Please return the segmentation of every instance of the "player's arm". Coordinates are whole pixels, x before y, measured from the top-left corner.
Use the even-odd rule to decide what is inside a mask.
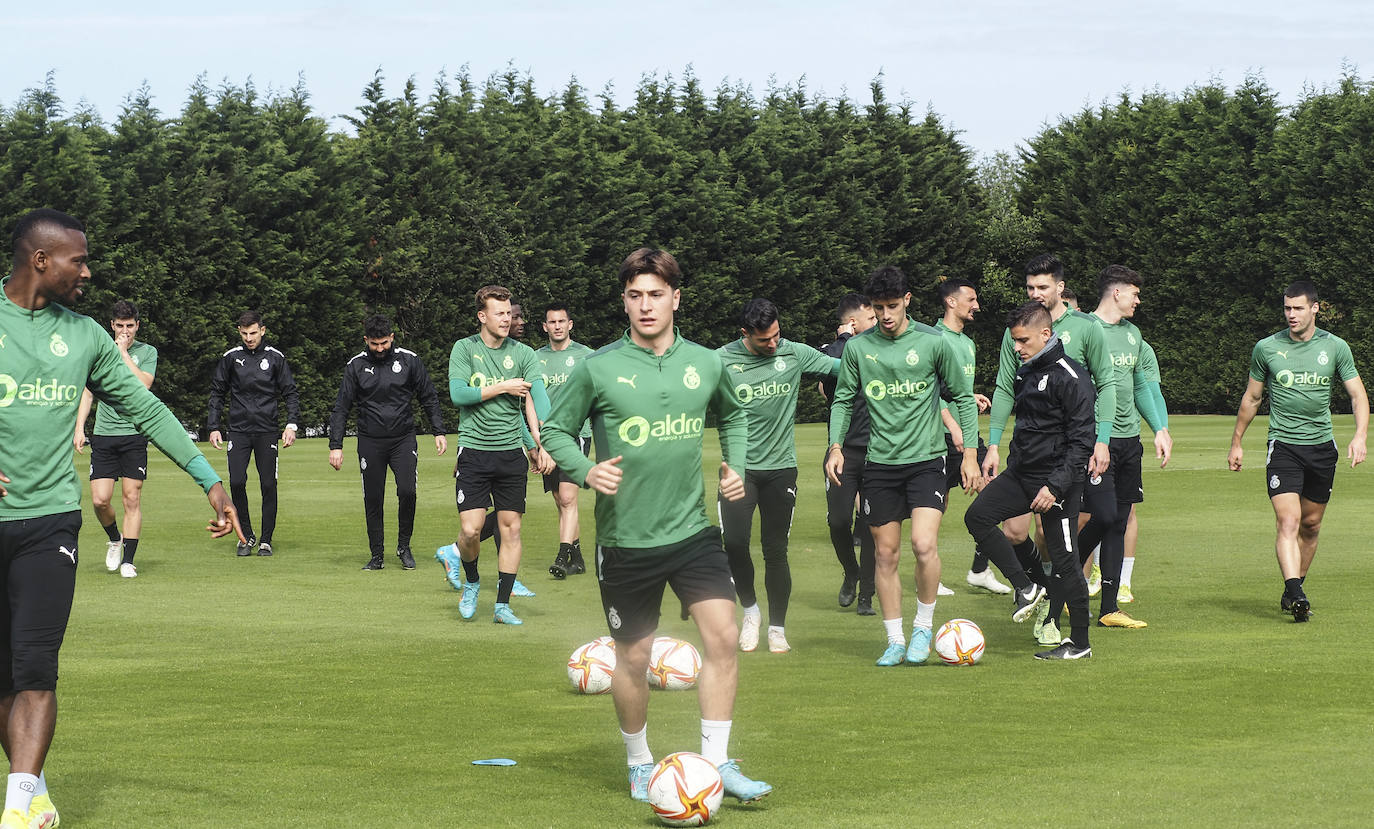
[[[222,437],[221,433],[223,402],[228,386],[228,356],[222,356],[217,364],[211,380],[206,426],[209,431],[209,439],[213,448],[218,449],[221,444]]]
[[[534,447],[529,456],[535,469],[542,474],[548,474],[554,470],[555,464],[542,445],[540,424],[549,416],[550,404],[542,376],[536,372],[530,386],[530,393],[525,397],[523,409],[525,417],[522,425],[529,433]]]
[[[411,374],[412,392],[420,402],[422,409],[429,421],[432,433],[435,438],[436,451],[439,456],[446,452],[447,444],[446,432],[441,404],[436,389],[427,372],[422,361],[417,355],[413,362],[413,369]]]
[[[1115,367],[1105,340],[1105,334],[1100,324],[1087,327],[1084,346],[1084,357],[1096,390],[1095,416],[1096,420],[1096,439],[1089,465],[1089,474],[1100,474],[1106,471],[1110,463],[1109,443],[1117,405],[1117,379]]]
[[[728,500],[738,500],[744,496],[744,478],[749,438],[747,412],[739,401],[730,385],[729,379],[722,365],[711,403],[718,417],[718,432],[723,460],[720,472],[720,494]]]
[[[983,478],[977,459],[978,425],[977,405],[973,397],[972,380],[965,373],[948,341],[942,336],[939,341],[940,345],[936,353],[936,369],[940,380],[952,397],[952,406],[957,413],[963,441],[962,451],[964,457],[961,470],[961,484],[966,493],[971,493],[980,490],[983,485]]]
[[[73,441],[75,449],[78,453],[83,453],[86,440],[85,433],[85,424],[92,408],[94,399],[89,389],[83,388],[81,399],[79,403]]]
[[[1012,411],[1014,403],[1013,380],[1021,362],[1015,351],[1008,328],[1004,333],[999,353],[998,373],[990,406],[989,438],[982,473],[988,480],[996,475],[999,458],[999,446],[1002,439],[1006,423]]]
[[[1228,466],[1233,471],[1241,471],[1243,457],[1242,440],[1245,433],[1257,413],[1263,398],[1264,383],[1250,376],[1239,407],[1231,442],[1231,446],[1228,458]]]
[[[543,426],[542,435],[544,449],[552,459],[573,481],[602,490],[588,477],[596,463],[583,454],[577,440],[582,425],[590,415],[595,396],[595,389],[591,374],[582,363],[577,366],[562,386]],[[618,481],[620,470],[612,464]]]
[[[964,444],[962,436],[962,430],[958,422],[950,412],[947,403],[941,399],[940,404],[940,414],[943,425],[949,432],[952,440],[956,449],[962,452]]]
[[[146,371],[135,363],[127,350],[133,343],[132,335],[122,334],[116,336],[115,341],[122,359],[131,372],[143,383],[146,388],[151,388],[155,376],[151,372]]]
[[[840,450],[848,430],[851,417],[854,397],[861,380],[859,364],[859,348],[849,349],[847,343],[842,355],[840,372],[838,376],[832,403],[828,437],[830,445],[825,465],[827,475],[831,481],[839,485],[839,475],[843,473],[843,454]]]
[[[1056,501],[1064,497],[1074,483],[1081,479],[1083,470],[1093,453],[1097,435],[1094,390],[1082,382],[1070,382],[1060,379],[1060,407],[1064,420],[1065,448],[1059,458],[1059,462],[1045,481]]]
[[[1141,359],[1137,364],[1133,372],[1133,384],[1134,406],[1139,415],[1143,416],[1154,433],[1153,443],[1162,469],[1166,467],[1172,452],[1172,438],[1168,430],[1167,411],[1160,406],[1163,400],[1158,381],[1151,378],[1158,377],[1157,368],[1152,372],[1147,368],[1145,361],[1148,346],[1142,343]]]
[[[1348,446],[1347,456],[1351,461],[1352,468],[1365,461],[1367,450],[1367,434],[1370,412],[1366,390],[1358,375],[1345,381],[1344,386],[1351,399],[1352,407],[1355,423],[1355,433]]]
[[[343,455],[342,448],[346,425],[347,415],[356,397],[356,384],[353,368],[353,359],[345,367],[339,391],[329,421],[328,430],[329,450],[328,463],[336,470],[341,470]]]
[[[819,375],[823,377],[833,377],[837,375],[842,362],[837,358],[832,357],[808,345],[800,343],[792,343],[801,362],[801,370],[803,375]]]
[[[301,415],[298,390],[288,363],[282,355],[279,370],[277,374],[277,383],[278,393],[286,402],[288,422],[281,437],[284,446],[288,447],[294,444]]]

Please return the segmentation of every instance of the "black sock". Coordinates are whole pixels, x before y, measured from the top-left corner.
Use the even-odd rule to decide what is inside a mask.
[[[1299,583],[1301,584],[1305,584],[1305,575],[1300,577],[1299,578]]]
[[[498,590],[496,602],[502,604],[508,604],[516,577],[514,573],[498,572]]]
[[[560,543],[558,553],[561,556],[565,554],[570,558],[575,554],[575,546],[570,543]]]
[[[102,525],[102,528],[106,533],[110,542],[115,542],[119,541],[121,537],[116,522],[112,522],[108,525]]]
[[[139,538],[125,538],[123,541],[123,554],[122,563],[132,564],[135,556],[139,541]]]
[[[480,580],[480,575],[478,571],[478,559],[471,561],[464,560],[462,564],[464,572],[465,581],[469,583],[478,583]]]
[[[1285,580],[1285,594],[1292,598],[1305,597],[1302,585],[1303,578],[1291,578]]]
[[[580,544],[580,538],[574,540],[571,545],[572,547],[572,553],[574,560],[582,560],[582,550]]]

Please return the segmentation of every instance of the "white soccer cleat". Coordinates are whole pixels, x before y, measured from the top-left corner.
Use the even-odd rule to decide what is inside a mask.
[[[772,653],[786,653],[790,651],[790,646],[786,639],[783,631],[770,628],[767,635],[769,650]]]
[[[983,589],[995,594],[1007,594],[1011,592],[1011,587],[998,581],[990,567],[979,573],[969,571],[966,577],[966,581],[970,586]]]
[[[122,559],[123,539],[108,542],[105,562],[108,572],[113,573],[119,571]]]
[[[745,614],[740,627],[739,644],[741,651],[748,652],[754,652],[758,646],[760,635],[760,616]]]
[[[119,566],[118,570],[121,577],[128,579],[137,577],[137,572],[135,566],[131,563],[123,563]]]
[[[937,596],[950,596],[955,595],[955,592],[940,582],[937,589]]]

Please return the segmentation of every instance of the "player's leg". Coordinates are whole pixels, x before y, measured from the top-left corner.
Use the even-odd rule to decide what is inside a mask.
[[[841,607],[849,607],[854,601],[860,576],[859,563],[854,551],[854,534],[851,530],[858,479],[857,470],[851,470],[851,457],[846,455],[840,484],[834,484],[823,472],[822,477],[825,483],[827,527],[834,552],[842,570],[842,583],[838,596],[838,602]]]
[[[784,630],[793,582],[788,557],[789,538],[795,509],[797,485],[797,469],[793,467],[761,474],[758,505],[761,548],[764,565],[765,590],[769,600],[768,644],[771,653],[784,653],[790,650]]]
[[[1134,600],[1131,585],[1138,538],[1138,529],[1137,504],[1132,504],[1127,522],[1124,542],[1124,555],[1121,581],[1118,598],[1118,603],[1127,603]]]
[[[112,505],[112,499],[115,480],[103,471],[99,471],[100,477],[92,477],[91,482],[92,507],[99,524],[106,534],[108,538],[105,561],[108,572],[115,572],[119,569],[123,553],[122,537],[118,524],[117,516]],[[92,476],[97,474],[95,454],[96,440],[99,436],[92,436]]]
[[[753,517],[759,498],[759,473],[747,469],[744,477],[745,495],[739,500],[729,501],[718,495],[718,517],[724,549],[740,605],[743,609],[738,646],[743,651],[752,652],[758,645],[762,616],[757,600],[754,566],[750,552]]]
[[[410,547],[416,511],[418,482],[418,444],[414,434],[391,439],[390,443],[388,463],[395,477],[398,506],[398,528],[396,552],[404,570],[415,570],[415,563]]]
[[[1305,579],[1314,558],[1323,516],[1333,490],[1335,471],[1339,461],[1339,452],[1334,442],[1308,447],[1302,447],[1305,469],[1304,482],[1302,492],[1302,515],[1298,535],[1300,576]]]
[[[266,433],[254,436],[254,452],[262,499],[262,533],[258,551],[259,555],[272,555],[272,540],[277,518],[278,506],[278,459],[279,449],[276,433]]]
[[[1061,603],[1068,607],[1070,615],[1070,636],[1054,649],[1035,654],[1036,658],[1052,660],[1090,658],[1089,612],[1086,580],[1083,576],[1076,546],[1078,542],[1077,524],[1082,495],[1081,485],[1075,484],[1060,500],[1042,515],[1042,524],[1052,565],[1050,592]]]
[[[1301,515],[1297,538],[1299,558],[1299,577],[1305,579],[1309,571],[1316,552],[1320,530],[1327,504],[1302,498],[1300,503]]]
[[[528,465],[524,452],[518,449],[493,454],[497,463],[497,469],[492,481],[492,499],[497,516],[502,544],[498,551],[498,585],[494,621],[503,624],[519,625],[523,623],[509,608],[509,600],[514,588],[523,552],[523,545],[521,533],[522,516],[526,506],[526,483]]]
[[[1266,467],[1268,489],[1276,520],[1276,556],[1285,585],[1280,604],[1282,610],[1293,613],[1295,621],[1306,622],[1311,612],[1310,602],[1305,592],[1303,581],[1316,549],[1316,543],[1326,503],[1329,499],[1338,455],[1333,443],[1315,447],[1293,446],[1277,441],[1270,441]],[[1308,547],[1305,551],[1302,542],[1305,533]]]
[[[235,508],[246,543],[238,543],[236,550],[237,555],[243,556],[251,555],[256,544],[247,492],[247,473],[250,457],[253,452],[253,442],[249,434],[231,432],[228,436],[226,450],[231,498]]]
[[[918,507],[911,511],[910,539],[915,559],[915,580],[917,588],[916,614],[913,620],[912,633],[906,656],[906,662],[917,664],[924,662],[928,657],[931,643],[934,612],[940,580],[941,563],[938,551],[938,534],[943,513],[942,509],[931,507]]]
[[[384,570],[384,505],[388,463],[388,455],[386,441],[359,434],[357,441],[357,449],[362,483],[365,521],[368,544],[369,559],[362,569],[370,571]]]
[[[578,488],[561,468],[555,468],[553,472],[543,475],[544,491],[551,494],[558,514],[559,546],[553,563],[548,570],[555,579],[563,579],[570,574],[585,572],[585,565],[580,558],[580,553],[577,549],[579,530],[578,501]],[[578,557],[578,566],[574,567],[574,553]]]
[[[1006,526],[1025,516],[1031,500],[1022,483],[1014,474],[1005,471],[988,482],[965,512],[964,518],[965,526],[976,544],[1012,585],[1014,601],[1013,621],[1021,622],[1032,615],[1045,596],[1045,588],[1033,579],[1026,562],[1018,554],[1006,532]],[[1037,555],[1031,566],[1039,572],[1039,563]]]
[[[875,572],[875,587],[883,619],[888,645],[878,664],[885,666],[900,664],[905,658],[906,640],[903,628],[902,591],[899,569],[901,538],[901,521],[890,521],[876,526],[870,525],[870,531],[874,540]]]
[[[142,518],[141,505],[141,496],[144,480],[127,476],[121,479],[121,493],[124,512],[122,524],[123,548],[120,569],[121,575],[128,578],[135,577],[134,561],[141,535]]]

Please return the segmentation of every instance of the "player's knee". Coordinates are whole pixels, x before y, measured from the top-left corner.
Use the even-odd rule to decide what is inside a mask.
[[[123,507],[126,513],[139,511],[141,502],[141,493],[136,491],[131,493],[123,493],[122,500]]]
[[[1322,517],[1304,517],[1300,523],[1300,533],[1306,536],[1314,536],[1318,534],[1322,525]]]
[[[1281,515],[1276,517],[1276,529],[1279,536],[1284,537],[1296,536],[1302,523],[1298,516]]]
[[[12,692],[27,691],[55,691],[58,675],[57,648],[34,644],[25,646],[19,645],[15,646],[12,653]]]
[[[98,495],[92,492],[92,506],[98,511],[105,511],[111,507],[112,499],[112,494],[104,494]]]

